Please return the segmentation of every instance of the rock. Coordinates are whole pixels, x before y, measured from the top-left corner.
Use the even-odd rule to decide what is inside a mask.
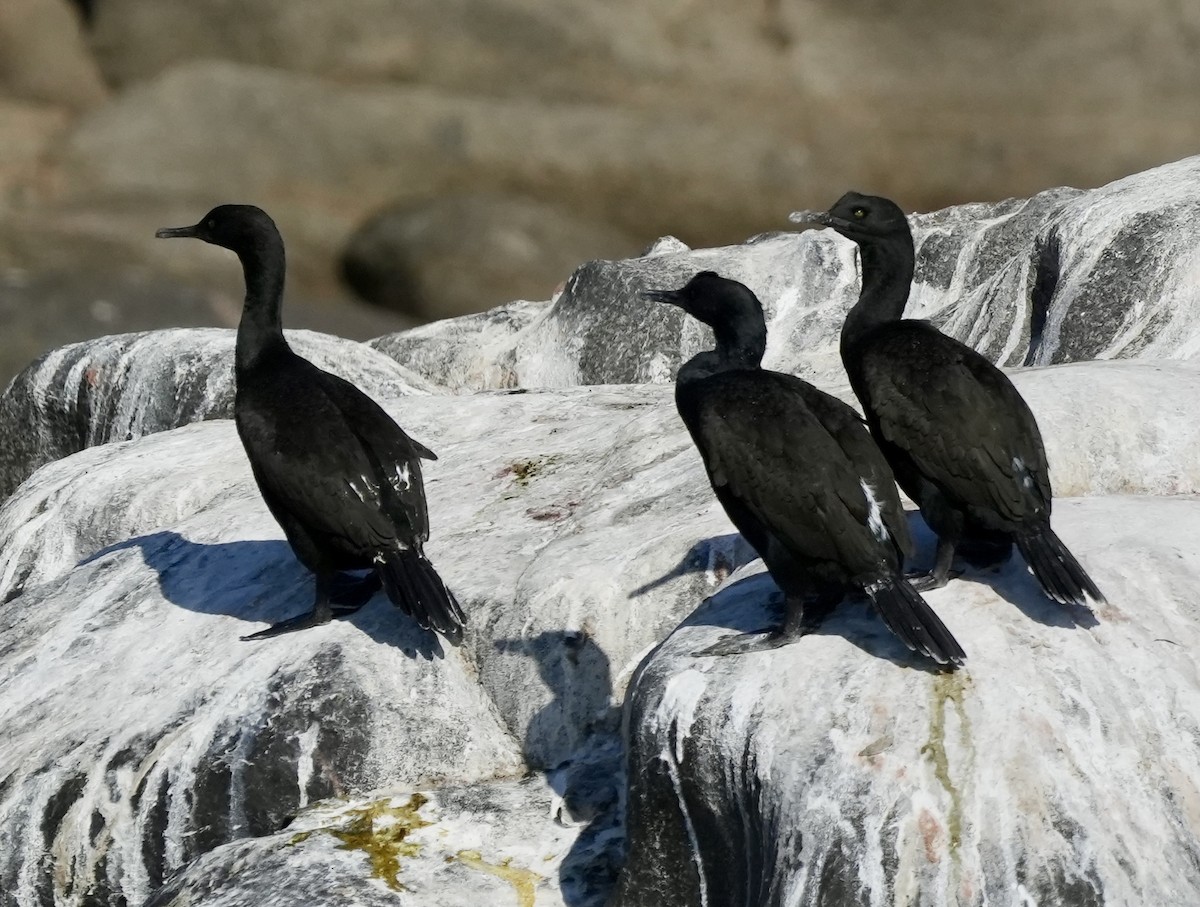
[[[82,36],[79,17],[63,0],[6,0],[0,11],[0,92],[28,100],[59,104],[72,108],[88,108],[103,102],[108,94],[103,78]]]
[[[1195,150],[1195,132],[1186,115],[1200,71],[1193,45],[1200,22],[1173,0],[1121,0],[1107,4],[1102,18],[1086,0],[1059,3],[1048,14],[1013,1],[994,5],[983,15],[966,16],[951,1],[881,7],[828,2],[759,4],[749,11],[710,0],[679,6],[633,2],[532,4],[518,0],[357,0],[332,5],[318,0],[266,0],[231,20],[221,0],[105,0],[96,17],[96,51],[109,77],[121,84],[145,80],[184,59],[222,58],[356,81],[392,80],[480,96],[601,102],[668,115],[683,108],[721,121],[729,144],[743,131],[788,119],[784,141],[809,153],[776,159],[786,185],[802,198],[870,178],[870,189],[926,208],[965,198],[1001,198],[1063,183],[1090,186]],[[869,66],[846,65],[866,45],[877,49]],[[666,170],[666,181],[687,187],[680,170]],[[731,174],[747,165],[731,157]]]
[[[215,285],[202,289],[198,283],[139,268],[108,270],[101,268],[61,269],[0,269],[0,321],[6,325],[5,341],[0,350],[0,388],[37,357],[53,348],[103,335],[182,327],[235,327],[240,316],[244,291],[240,269],[226,260],[225,273]],[[342,304],[289,297],[284,318],[290,327],[333,333],[354,340],[362,340],[408,324],[409,320],[359,303]],[[237,286],[228,286],[225,275],[236,274]]]
[[[368,344],[445,389],[457,392],[491,388],[514,388],[518,386],[515,373],[511,367],[515,361],[511,341],[548,307],[547,303],[523,301],[493,308],[481,313],[445,320],[376,338]]]
[[[146,907],[175,907],[202,902],[207,907],[234,907],[252,902],[263,907],[293,907],[297,904],[355,903],[370,907],[396,904],[396,890],[418,903],[460,907],[487,905],[601,907],[612,879],[579,877],[577,867],[614,860],[614,840],[581,825],[563,824],[553,818],[562,796],[540,777],[424,792],[379,791],[360,801],[321,804],[303,812],[280,834],[224,845],[196,861],[148,900]],[[607,779],[619,774],[620,746],[610,746],[605,760],[587,766]],[[608,787],[601,809],[614,807],[618,791]],[[251,874],[239,869],[253,865]]]
[[[0,509],[0,734],[11,771],[0,790],[0,886],[26,907],[90,889],[100,903],[141,903],[159,882],[190,865],[169,889],[171,899],[211,890],[237,904],[239,886],[254,885],[256,863],[281,890],[318,904],[325,867],[356,865],[347,891],[360,892],[367,861],[315,834],[287,849],[291,836],[344,821],[393,783],[410,792],[472,787],[524,769],[542,772],[561,803],[558,821],[590,823],[571,844],[570,872],[557,862],[570,839],[519,812],[494,848],[479,851],[488,864],[513,855],[515,865],[546,875],[555,866],[596,893],[611,874],[612,848],[621,840],[613,813],[580,788],[616,783],[614,770],[588,767],[597,746],[612,738],[613,705],[623,694],[638,663],[729,575],[753,557],[716,504],[666,386],[575,388],[540,392],[385,398],[388,409],[440,458],[427,466],[432,558],[469,615],[463,647],[436,656],[429,637],[419,634],[380,597],[351,619],[290,637],[286,644],[237,644],[251,623],[269,622],[308,606],[311,585],[255,490],[231,423],[214,421],[90,448],[39,469]],[[1090,684],[1079,709],[1093,709],[1098,723],[1136,720],[1139,693],[1089,675],[1173,639],[1187,646],[1187,583],[1195,582],[1191,499],[1060,499],[1054,523],[1114,604],[1102,615],[1099,630],[1042,627],[1062,614],[1042,598],[1023,565],[952,584],[930,599],[969,651],[970,693],[1013,681],[1051,708],[1038,677]],[[1200,372],[1189,363],[1102,362],[1024,371],[1017,376],[1045,430],[1058,493],[1200,491],[1200,430],[1178,416],[1194,400]],[[891,659],[908,664],[886,631],[859,606],[846,605],[828,632],[778,652],[838,677],[855,672],[850,688],[926,703],[932,678],[921,673],[899,685]],[[694,667],[688,652],[714,621],[749,628],[768,621],[769,581],[738,582],[703,607],[648,663],[637,682],[634,729],[658,712],[653,684]],[[625,903],[658,871],[685,897],[683,863],[646,856],[654,803],[676,816],[662,789],[634,788],[631,873],[622,894]],[[788,735],[810,718],[789,696],[829,697],[827,682],[797,688],[795,675],[773,670],[771,719]],[[927,712],[892,730],[901,764],[932,772],[913,748],[926,739]],[[505,843],[527,832],[531,841],[556,841],[545,874]],[[959,772],[958,715],[948,704],[942,729],[954,783],[971,792]],[[414,876],[422,885],[462,881],[438,862],[444,850],[430,849]],[[348,797],[340,818],[288,819],[321,796]],[[1163,711],[1172,700],[1155,691],[1179,679],[1177,662],[1147,687]],[[637,773],[658,751],[658,738],[638,738],[634,752]],[[947,842],[947,808],[942,798],[923,801]],[[705,670],[736,672],[759,658],[707,660]],[[997,732],[1004,719],[978,715],[970,701],[971,726]],[[720,718],[712,732],[731,741],[743,726]],[[807,813],[790,801],[777,821],[800,822]],[[728,695],[766,696],[731,677]],[[686,711],[689,679],[667,699]],[[471,848],[457,831],[442,846]],[[712,796],[731,789],[698,778]]]
[[[749,556],[711,500],[697,460],[664,387],[448,398],[412,395],[387,402],[400,424],[441,456],[425,470],[434,535],[427,550],[469,615],[466,643],[431,660],[419,655],[435,645],[379,597],[356,616],[276,644],[239,644],[236,636],[309,605],[312,588],[257,494],[231,422],[214,420],[125,442],[93,447],[40,469],[0,509],[0,729],[10,770],[0,794],[0,890],[15,891],[20,907],[91,888],[100,902],[141,903],[155,886],[200,853],[237,839],[275,833],[304,804],[335,794],[357,797],[385,784],[451,786],[510,776],[521,767],[551,772],[550,781],[613,722],[612,705],[642,654],[675,625],[721,574]]]
[[[1189,358],[1200,349],[1200,291],[1194,278],[1200,235],[1200,157],[1193,157],[1089,191],[1055,189],[1026,200],[961,206],[911,217],[918,267],[906,316],[928,319],[1002,365],[1043,364],[1112,357]],[[562,293],[525,326],[488,346],[491,369],[473,352],[449,359],[443,354],[460,329],[453,320],[430,326],[402,341],[382,337],[374,344],[383,351],[400,350],[419,367],[428,362],[432,378],[450,386],[485,387],[493,380],[524,387],[669,381],[680,363],[710,342],[708,331],[670,308],[648,304],[639,295],[644,288],[679,286],[699,270],[710,269],[747,284],[765,305],[769,335],[765,366],[797,374],[830,389],[846,385],[837,346],[841,325],[858,292],[856,246],[827,231],[764,234],[738,246],[690,251],[667,245],[635,260],[587,263],[577,270]],[[417,344],[433,344],[443,355],[420,355]]]
[[[270,211],[284,233],[297,283],[305,292],[327,288],[347,238],[384,200],[399,205],[447,194],[503,191],[560,206],[581,220],[601,223],[643,241],[659,233],[684,230],[701,242],[743,236],[781,219],[779,200],[789,172],[804,165],[792,142],[762,126],[731,135],[713,121],[711,112],[647,112],[610,105],[501,99],[412,86],[359,87],[268,69],[207,60],[179,66],[129,90],[81,120],[57,155],[63,182],[61,205],[189,202],[201,211],[214,203],[233,199],[256,203]],[[237,155],[214,153],[213,136],[220,136],[221,147],[240,149]]]
[[[548,298],[582,260],[633,254],[638,243],[603,223],[585,221],[561,207],[499,192],[451,196],[382,211],[352,235],[342,259],[342,270],[349,285],[366,301],[426,320],[480,312],[511,300]]]
[[[0,224],[10,208],[23,208],[22,202],[32,193],[31,187],[37,184],[42,174],[42,165],[50,147],[68,125],[69,118],[62,109],[47,105],[16,101],[0,96]]]
[[[13,428],[0,452],[0,502],[39,466],[89,446],[129,439],[207,419],[232,418],[234,389],[233,358],[235,331],[219,329],[176,330],[110,336],[71,345],[47,353],[14,378],[0,398],[0,423]],[[377,398],[388,398],[411,393],[429,393],[431,385],[386,357],[352,341],[302,331],[288,332],[297,351],[323,368],[343,376]]]
[[[953,675],[933,673],[913,659],[862,606],[842,607],[819,634],[765,656],[713,659],[690,654],[714,642],[725,628],[748,629],[768,621],[768,578],[739,574],[684,623],[638,671],[626,704],[630,731],[629,856],[612,905],[779,905],[929,903],[1190,903],[1200,897],[1197,855],[1200,700],[1191,653],[1200,642],[1192,601],[1200,569],[1200,502],[1190,498],[1111,498],[1057,501],[1055,525],[1072,549],[1083,558],[1112,603],[1091,622],[1044,599],[1023,565],[1015,562],[977,582],[956,582],[927,596],[969,653],[966,668]]]

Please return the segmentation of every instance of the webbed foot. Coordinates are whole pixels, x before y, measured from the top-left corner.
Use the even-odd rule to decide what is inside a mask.
[[[920,572],[906,573],[905,577],[918,592],[925,592],[935,590],[946,586],[950,579],[956,579],[962,575],[963,571],[959,570],[951,570],[940,573],[935,570],[928,572]]]
[[[323,612],[315,610],[276,623],[265,629],[252,634],[240,637],[241,641],[256,641],[322,625],[330,621],[331,615],[327,610]]]

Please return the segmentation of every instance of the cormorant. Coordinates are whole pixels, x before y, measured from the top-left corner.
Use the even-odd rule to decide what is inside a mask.
[[[646,290],[645,298],[675,305],[714,329],[716,348],[696,355],[679,369],[676,386],[677,408],[703,458],[714,492],[736,527],[759,554],[787,600],[784,625],[764,637],[737,637],[720,643],[701,654],[733,654],[777,647],[816,629],[850,589],[864,590],[889,628],[909,648],[944,664],[960,664],[966,655],[952,635],[899,571],[912,542],[890,469],[857,414],[850,407],[798,378],[760,367],[766,347],[766,327],[761,304],[746,285],[703,271],[678,290]]]
[[[341,611],[364,605],[367,593],[382,585],[392,603],[426,629],[436,630],[453,643],[461,640],[464,617],[459,605],[421,549],[430,533],[420,462],[437,456],[407,435],[376,402],[346,380],[322,370],[292,351],[284,337],[281,320],[285,265],[284,243],[272,219],[261,208],[245,205],[224,205],[214,208],[195,226],[160,229],[157,238],[194,237],[235,252],[243,267],[247,293],[237,333],[235,357],[235,422],[259,489],[299,560],[316,575],[316,594],[312,611],[283,621],[243,639],[259,639],[326,623],[338,609],[339,571],[370,569],[375,573]]]
[[[849,192],[827,212],[796,212],[791,220],[826,225],[858,244],[863,267],[860,298],[847,317],[840,336],[841,356],[853,389],[866,413],[868,426],[905,492],[918,504],[925,520],[938,537],[935,567],[917,585],[920,589],[939,588],[947,583],[956,547],[974,564],[981,555],[994,563],[1008,558],[1014,541],[1047,595],[1059,603],[1087,606],[1087,599],[1105,602],[1098,588],[1050,527],[1052,497],[1043,442],[1034,415],[1006,375],[983,356],[922,320],[902,319],[914,273],[915,253],[908,221],[901,209],[888,199]]]

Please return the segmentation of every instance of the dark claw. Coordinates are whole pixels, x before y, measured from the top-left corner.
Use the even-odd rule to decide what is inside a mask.
[[[311,611],[279,622],[265,629],[252,634],[240,637],[241,641],[251,641],[260,640],[322,625],[330,620],[330,614],[322,614],[316,611]]]

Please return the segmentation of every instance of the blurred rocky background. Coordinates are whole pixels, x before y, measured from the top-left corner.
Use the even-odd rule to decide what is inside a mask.
[[[735,5],[709,0],[554,0],[0,0],[0,384],[43,349],[88,336],[169,325],[233,325],[240,305],[241,274],[225,252],[196,244],[155,244],[156,227],[194,222],[216,202],[255,202],[271,212],[285,233],[290,259],[288,324],[362,338],[520,298],[547,299],[581,260],[632,255],[658,235],[671,233],[694,245],[716,245],[782,226],[790,208],[826,206],[847,187],[888,194],[915,210],[1030,193],[1055,185],[1090,187],[1200,150],[1200,5],[1170,0],[1067,0],[1054,4],[966,4],[949,0],[766,0]]]

